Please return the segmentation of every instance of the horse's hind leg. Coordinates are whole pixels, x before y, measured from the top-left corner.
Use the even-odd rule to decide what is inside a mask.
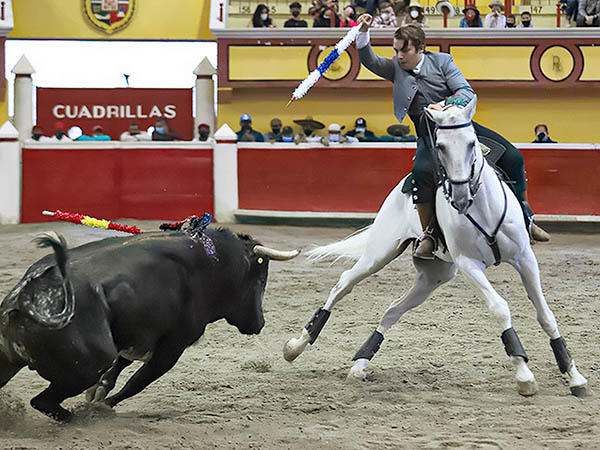
[[[294,361],[304,350],[308,343],[313,344],[327,321],[331,311],[335,304],[352,291],[353,287],[364,279],[380,270],[404,251],[411,242],[407,240],[401,243],[391,239],[386,240],[384,236],[376,236],[376,245],[369,247],[352,268],[342,273],[339,280],[331,290],[325,305],[317,310],[302,332],[299,338],[292,338],[285,345],[283,351],[286,361]]]
[[[426,260],[413,258],[417,273],[414,285],[403,297],[392,302],[381,319],[377,328],[353,357],[354,364],[349,373],[347,378],[366,380],[365,370],[372,358],[379,349],[386,331],[399,321],[404,313],[422,304],[438,287],[454,278],[456,271],[454,264],[445,262],[438,259],[434,260]]]
[[[587,380],[579,372],[566,346],[566,342],[560,335],[555,317],[548,305],[542,291],[539,270],[536,257],[531,248],[529,248],[523,252],[522,258],[514,264],[515,269],[519,272],[523,283],[529,297],[536,309],[538,322],[550,338],[550,344],[553,351],[561,373],[568,374],[570,381],[569,385],[572,393],[577,396],[585,396],[587,393]]]
[[[494,289],[485,275],[483,265],[475,260],[461,256],[454,261],[461,271],[474,286],[478,288],[490,311],[495,319],[501,324],[503,332],[501,337],[504,344],[506,353],[510,356],[513,364],[516,370],[516,377],[518,386],[518,390],[521,395],[528,396],[534,395],[537,391],[537,384],[533,374],[527,365],[528,358],[515,330],[512,327],[511,317],[508,304]]]

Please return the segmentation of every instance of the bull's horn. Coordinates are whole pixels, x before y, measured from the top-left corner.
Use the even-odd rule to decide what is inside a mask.
[[[269,257],[274,260],[283,261],[289,260],[294,258],[300,254],[300,250],[284,251],[270,248],[260,245],[256,245],[253,249],[254,253],[264,255]]]

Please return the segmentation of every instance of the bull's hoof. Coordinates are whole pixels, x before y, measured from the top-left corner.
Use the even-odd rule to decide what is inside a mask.
[[[86,399],[88,403],[94,403],[101,402],[107,397],[108,391],[106,387],[102,385],[98,384],[86,390]]]
[[[570,388],[572,395],[581,398],[589,396],[590,394],[587,383],[586,384],[579,386],[571,386]]]
[[[365,371],[361,368],[356,368],[354,365],[349,371],[347,376],[347,380],[352,381],[357,381],[362,382],[367,381],[367,375]]]
[[[519,394],[526,397],[535,395],[537,393],[538,389],[537,383],[534,379],[529,381],[517,381],[518,389]]]

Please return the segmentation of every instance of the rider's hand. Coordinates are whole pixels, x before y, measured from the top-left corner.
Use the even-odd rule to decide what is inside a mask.
[[[429,109],[435,110],[439,111],[442,111],[444,102],[438,102],[440,103],[431,104],[426,107]]]
[[[360,32],[364,32],[368,31],[373,19],[373,18],[370,14],[366,13],[364,13],[357,19],[357,23],[360,24]]]

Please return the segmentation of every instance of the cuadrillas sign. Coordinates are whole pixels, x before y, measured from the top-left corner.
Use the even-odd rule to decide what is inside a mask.
[[[84,14],[92,26],[107,34],[112,34],[125,28],[130,23],[134,13],[136,0],[83,0],[83,10]]]

